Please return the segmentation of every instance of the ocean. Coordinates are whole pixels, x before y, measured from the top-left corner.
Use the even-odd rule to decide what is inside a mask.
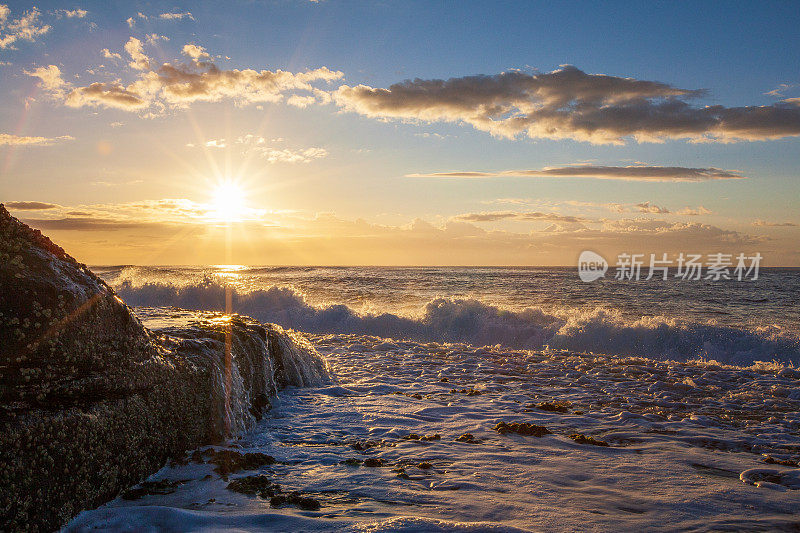
[[[799,269],[763,269],[756,281],[602,280],[584,284],[571,268],[176,267],[94,267],[156,334],[168,335],[172,326],[218,318],[226,309],[297,330],[309,341],[304,358],[323,357],[330,378],[309,380],[306,387],[287,387],[271,400],[273,409],[249,431],[165,466],[141,486],[144,496],[122,497],[76,516],[65,531],[328,531],[377,532],[797,530],[800,505],[800,362],[798,301],[800,281]],[[276,461],[226,476],[195,456],[223,451],[268,453]],[[277,484],[295,500],[240,489],[257,483]]]
[[[115,266],[92,269],[115,288],[129,305],[225,311],[225,290],[231,291],[232,311],[308,333],[349,333],[434,342],[464,342],[478,346],[493,345],[515,348],[539,349],[545,346],[598,353],[684,361],[702,357],[732,364],[748,364],[761,360],[800,364],[800,269],[761,269],[757,280],[682,280],[670,275],[668,279],[614,280],[611,276],[589,283],[580,282],[576,268],[360,267],[251,267],[229,266],[193,267],[155,267]]]

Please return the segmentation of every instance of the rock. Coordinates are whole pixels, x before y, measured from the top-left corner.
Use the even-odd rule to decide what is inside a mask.
[[[439,434],[427,435],[421,435],[414,433],[409,434],[402,437],[403,440],[428,441],[433,441],[440,440],[441,436]]]
[[[518,423],[514,422],[510,423],[500,422],[493,428],[500,434],[516,433],[522,435],[529,436],[542,437],[550,432],[546,427],[528,423]]]
[[[255,475],[236,479],[227,484],[226,489],[243,494],[257,495],[263,498],[271,498],[281,493],[281,489],[279,485],[274,483],[265,475]]]
[[[425,470],[431,469],[432,468],[432,464],[431,463],[426,461],[427,462],[422,462],[417,465],[417,468]]]
[[[476,444],[482,442],[480,439],[476,439],[473,435],[469,433],[465,433],[454,440],[457,442],[474,443]]]
[[[321,507],[320,502],[314,498],[302,496],[299,492],[294,492],[287,495],[277,495],[271,498],[270,505],[274,507],[279,507],[286,504],[295,505],[299,508],[305,510],[319,510]]]
[[[140,483],[139,486],[124,491],[121,497],[126,500],[134,500],[139,499],[147,495],[162,495],[174,493],[176,488],[182,484],[187,482],[187,480],[177,480],[173,481],[167,480],[160,480],[158,481],[145,481]]]
[[[385,461],[383,459],[371,457],[364,460],[363,465],[363,466],[368,467],[380,467],[385,465]]]
[[[261,453],[242,453],[231,450],[227,450],[213,451],[210,462],[217,465],[214,470],[224,477],[231,473],[235,473],[241,470],[252,470],[267,465],[271,465],[275,463],[275,458],[269,455]]]
[[[610,447],[609,443],[595,438],[591,436],[588,437],[582,434],[573,434],[568,436],[569,438],[580,444],[589,444],[597,446],[606,447]]]
[[[536,404],[536,408],[540,410],[554,412],[564,413],[569,412],[570,402],[555,401],[553,402],[543,402]]]
[[[269,398],[282,386],[290,384],[302,386],[326,377],[325,364],[308,344],[280,328],[237,317],[156,334],[147,330],[109,286],[42,234],[15,219],[0,204],[0,531],[53,531],[82,510],[95,507],[150,476],[171,459],[182,460],[187,450],[215,442],[246,429],[269,408]]]

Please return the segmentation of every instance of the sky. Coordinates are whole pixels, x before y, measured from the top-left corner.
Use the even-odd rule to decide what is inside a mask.
[[[800,6],[795,2],[710,3],[676,2],[453,2],[298,0],[231,2],[0,2],[0,199],[13,215],[42,231],[86,264],[574,265],[583,250],[595,250],[610,261],[622,253],[762,254],[766,266],[800,266],[800,53]]]

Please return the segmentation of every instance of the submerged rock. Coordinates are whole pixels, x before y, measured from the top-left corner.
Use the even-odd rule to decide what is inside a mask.
[[[608,442],[597,439],[591,436],[586,436],[583,434],[573,434],[568,436],[569,438],[580,444],[587,444],[604,447],[608,447],[610,446]]]
[[[157,334],[147,330],[107,284],[43,235],[15,219],[0,204],[0,530],[55,530],[80,511],[100,505],[159,469],[169,458],[182,458],[189,449],[216,442],[247,428],[269,408],[269,398],[284,385],[307,385],[326,377],[326,366],[309,344],[276,326],[264,325],[240,316]]]
[[[547,434],[551,433],[546,427],[528,423],[515,423],[517,422],[507,423],[503,421],[495,425],[494,430],[501,434],[516,433],[522,435],[529,436],[542,437]]]

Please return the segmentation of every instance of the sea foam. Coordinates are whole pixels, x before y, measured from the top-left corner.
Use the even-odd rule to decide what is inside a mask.
[[[523,349],[560,348],[577,351],[684,361],[696,359],[709,359],[728,364],[749,365],[757,361],[771,361],[791,365],[800,364],[800,340],[796,335],[773,326],[747,328],[691,322],[669,317],[655,316],[633,319],[626,317],[618,310],[600,307],[575,308],[547,311],[534,307],[518,310],[508,310],[473,299],[453,298],[436,298],[427,303],[418,317],[387,313],[359,313],[345,305],[314,306],[309,303],[304,294],[291,288],[274,286],[249,292],[240,292],[219,282],[208,281],[180,286],[160,283],[147,283],[137,286],[125,281],[116,289],[129,305],[225,311],[226,291],[230,292],[233,311],[259,320],[310,333],[347,333],[422,341],[461,342],[479,346],[494,345]]]

